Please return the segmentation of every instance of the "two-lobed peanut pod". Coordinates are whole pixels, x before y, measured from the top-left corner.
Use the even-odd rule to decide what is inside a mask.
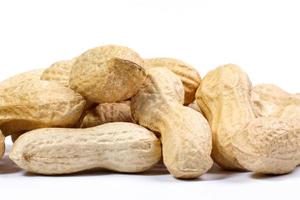
[[[210,123],[212,129],[213,139],[213,146],[212,155],[216,163],[225,169],[236,170],[243,170],[244,168],[238,161],[234,154],[232,141],[234,136],[242,130],[249,122],[255,118],[252,108],[250,99],[251,85],[250,81],[246,73],[244,72],[236,65],[229,64],[227,65],[221,66],[207,74],[204,78],[196,94],[196,99],[198,104]]]
[[[295,95],[287,93],[275,85],[267,84],[261,84],[254,87],[252,91],[252,97],[254,110],[258,118],[252,121],[238,134],[233,138],[234,152],[240,164],[249,170],[257,173],[270,174],[283,174],[288,173],[294,170],[296,166],[300,164],[300,99]]]
[[[196,178],[203,174],[211,168],[213,162],[210,156],[212,147],[211,140],[211,131],[207,121],[200,113],[188,107],[183,106],[184,98],[184,89],[181,80],[172,72],[169,69],[156,67],[148,70],[148,77],[144,86],[131,100],[131,104],[132,114],[135,120],[140,124],[156,132],[160,132],[163,152],[163,160],[165,165],[173,176],[179,178]]]
[[[158,162],[161,158],[161,149],[160,142],[152,132],[136,124],[123,122],[109,123],[92,128],[82,129],[51,128],[39,129],[25,133],[16,141],[9,156],[18,166],[27,171],[42,174],[46,174],[50,175],[57,174],[68,174],[96,168],[102,168],[119,172],[134,173],[146,171]]]

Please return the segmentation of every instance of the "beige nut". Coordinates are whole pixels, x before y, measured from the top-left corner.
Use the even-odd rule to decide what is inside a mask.
[[[2,158],[5,152],[5,137],[0,130],[0,160]]]
[[[12,151],[9,156],[18,166],[27,171],[42,174],[46,174],[50,175],[57,174],[67,174],[97,168],[103,168],[119,172],[137,173],[145,171],[149,169],[161,159],[161,151],[160,142],[152,132],[138,125],[124,122],[116,122],[114,123],[109,123],[92,128],[82,129],[50,128],[42,129],[38,129],[24,134],[14,143]]]
[[[160,133],[161,137],[163,152],[163,157],[164,163],[173,176],[179,178],[196,178],[203,174],[211,168],[213,162],[210,156],[212,145],[210,128],[205,118],[198,112],[188,107],[183,106],[184,98],[184,89],[181,80],[172,72],[169,69],[156,67],[158,68],[150,68],[148,71],[148,78],[144,86],[131,100],[132,115],[137,122],[155,132]]]
[[[69,82],[71,70],[73,65],[76,60],[77,59],[72,59],[74,60],[70,60],[60,61],[53,64],[48,68],[45,70],[41,76],[41,78],[42,80],[55,81],[61,84],[66,87],[69,87]]]
[[[80,117],[83,111],[85,105],[85,101],[81,96],[70,89],[62,86],[54,82],[39,80],[34,80],[30,81],[24,82],[16,86],[7,87],[0,92],[0,128],[5,135],[8,135],[38,128],[51,127],[69,127],[74,125]]]
[[[255,118],[251,105],[250,97],[251,85],[250,81],[246,73],[244,72],[236,65],[229,64],[227,65],[221,66],[207,74],[204,78],[196,94],[196,99],[199,106],[206,116],[212,128],[213,140],[213,148],[212,155],[217,164],[226,169],[235,170],[240,170],[244,169],[238,162],[233,152],[232,140],[233,136],[246,126],[245,125]]]
[[[150,59],[145,59],[145,66],[146,68],[159,67],[165,67],[169,69],[177,75],[181,80],[183,84],[185,92],[185,95],[184,104],[187,105],[191,103],[195,100],[195,93],[201,82],[201,78],[199,74],[196,69],[182,61],[176,59],[170,58],[154,58]]]
[[[239,134],[235,135],[233,140],[234,152],[240,164],[249,170],[257,173],[270,174],[283,174],[291,172],[300,162],[300,122],[295,123],[291,120],[282,118],[261,117],[251,121]]]
[[[72,68],[70,78],[70,87],[92,102],[101,103],[108,103],[126,100],[132,97],[140,89],[146,78],[146,74],[143,65],[143,61],[137,53],[126,47],[109,45],[107,46],[99,47],[89,50],[78,57]]]
[[[253,103],[253,108],[255,113],[257,117],[279,117],[285,108],[286,107],[290,105],[296,105],[300,106],[300,97],[295,94],[291,94],[283,90],[277,86],[272,84],[260,84],[253,87],[252,92],[251,99]]]
[[[105,123],[112,122],[133,122],[130,106],[130,101],[126,102],[114,103],[106,103],[100,104],[94,108],[88,111],[86,115],[84,117],[82,121],[80,126],[81,128],[85,128],[97,126]]]

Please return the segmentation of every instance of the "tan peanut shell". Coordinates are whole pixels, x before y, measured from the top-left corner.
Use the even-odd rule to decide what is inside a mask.
[[[254,87],[253,86],[251,99],[253,103],[253,108],[255,113],[257,117],[279,117],[285,108],[286,107],[290,105],[296,105],[300,106],[300,97],[295,94],[291,94],[283,90],[277,86],[272,84],[259,84]]]
[[[159,67],[165,67],[169,69],[177,75],[181,80],[183,84],[185,92],[185,95],[184,104],[187,105],[191,103],[195,100],[195,93],[201,82],[201,78],[199,74],[195,68],[182,61],[176,59],[170,58],[154,58],[150,59],[145,59],[145,66],[146,68]]]
[[[5,137],[0,130],[0,160],[2,158],[5,152]]]
[[[291,172],[300,162],[300,127],[299,118],[297,122],[290,119],[269,117],[259,117],[248,124],[240,134],[235,135],[233,140],[234,152],[240,164],[249,170],[257,173],[270,174],[283,174]]]
[[[18,85],[23,83],[24,82],[31,81],[40,80],[40,78],[44,70],[45,69],[36,69],[34,70],[33,70],[21,73],[7,79],[1,82],[0,83],[0,90],[5,89],[7,87],[9,87],[18,86]]]
[[[149,169],[161,159],[161,151],[160,142],[152,132],[138,125],[124,122],[116,122],[114,123],[109,123],[92,128],[82,129],[50,128],[42,129],[38,129],[24,134],[14,143],[12,151],[9,156],[18,166],[27,171],[42,174],[54,175],[55,174],[67,174],[97,168],[103,168],[119,172],[137,173],[145,171]]]
[[[71,70],[73,65],[76,60],[77,59],[72,59],[74,60],[70,60],[60,61],[53,64],[48,68],[45,70],[41,76],[41,78],[42,80],[55,81],[61,84],[66,87],[69,87],[69,82]]]
[[[290,94],[274,85],[268,84],[261,84],[254,87],[252,91],[252,99],[254,106],[254,110],[258,118],[250,122],[240,133],[236,135],[233,141],[235,154],[240,164],[249,170],[257,173],[270,174],[284,174],[293,171],[296,166],[300,164],[300,101],[296,95]]]
[[[210,123],[212,129],[213,139],[213,146],[212,155],[214,160],[223,168],[233,170],[240,170],[244,169],[238,162],[233,152],[232,140],[233,136],[243,129],[248,122],[255,118],[251,105],[250,97],[251,85],[250,81],[246,73],[241,70],[238,66],[231,64],[221,66],[207,74],[204,78],[196,94],[196,99],[198,104]]]
[[[110,122],[133,122],[130,106],[130,101],[126,102],[114,103],[106,103],[100,104],[94,108],[88,111],[86,115],[84,117],[81,123],[80,127],[83,128],[93,127],[99,125]]]
[[[143,61],[137,53],[126,47],[111,45],[99,47],[89,50],[78,57],[72,68],[70,78],[70,87],[92,102],[101,103],[108,103],[121,101],[129,99],[139,90],[146,78],[146,74],[143,65]]]
[[[131,108],[134,119],[140,124],[155,132],[160,133],[161,137],[163,153],[163,160],[165,165],[173,176],[179,178],[197,178],[211,168],[213,162],[210,156],[212,145],[210,128],[205,118],[198,112],[188,107],[183,106],[184,96],[184,90],[181,80],[172,72],[169,69],[156,67],[158,68],[150,68],[148,71],[148,78],[146,81],[145,85],[131,100]]]
[[[54,82],[39,80],[34,80],[30,81],[24,82],[16,86],[8,87],[0,91],[0,128],[5,135],[8,135],[38,128],[51,127],[69,127],[74,125],[80,117],[83,111],[85,105],[85,101],[81,96],[70,89],[62,86],[59,84]]]

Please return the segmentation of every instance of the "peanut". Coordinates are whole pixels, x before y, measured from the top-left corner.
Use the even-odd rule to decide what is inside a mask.
[[[201,82],[201,78],[199,74],[196,69],[182,61],[176,59],[170,58],[153,58],[151,59],[145,59],[145,66],[146,68],[159,67],[165,67],[169,69],[177,75],[181,80],[184,86],[185,94],[184,104],[187,105],[191,103],[195,100],[195,93]]]
[[[266,84],[262,84],[253,88],[252,93],[252,99],[255,111],[258,118],[252,121],[238,134],[233,139],[234,151],[239,163],[249,170],[257,173],[270,174],[284,174],[293,171],[296,166],[300,164],[300,99],[294,95],[288,93],[274,85]]]
[[[140,124],[155,132],[160,133],[161,137],[163,152],[163,159],[166,166],[172,175],[177,178],[197,178],[211,168],[213,162],[210,156],[211,150],[211,132],[207,121],[200,113],[188,107],[183,106],[184,98],[184,89],[181,80],[172,72],[169,69],[156,67],[158,68],[150,68],[148,71],[148,77],[144,86],[131,100],[131,106],[133,118]]]
[[[85,101],[81,96],[70,89],[62,86],[54,82],[39,80],[32,80],[31,82],[27,81],[17,85],[13,85],[2,90],[0,94],[0,128],[5,135],[8,135],[38,128],[51,127],[69,127],[74,125],[78,120],[83,111],[85,105]]]
[[[213,158],[222,168],[232,170],[243,170],[244,168],[238,162],[233,152],[232,140],[233,136],[246,126],[249,122],[255,118],[252,108],[250,99],[251,83],[246,73],[244,72],[236,65],[229,64],[227,65],[221,66],[207,74],[204,78],[196,94],[196,99],[198,104],[210,123],[212,129],[213,141],[213,147],[212,154]]]
[[[251,99],[253,103],[253,108],[255,113],[257,117],[279,117],[285,108],[286,107],[290,105],[296,105],[300,106],[300,96],[294,95],[296,94],[291,94],[274,85],[270,84],[261,84],[254,87],[253,87],[252,91],[252,95]]]
[[[53,64],[51,66],[45,70],[41,76],[41,79],[44,80],[55,81],[61,84],[66,87],[69,87],[69,82],[71,70],[73,65],[76,60],[74,59],[72,60],[70,60],[60,61]]]
[[[128,48],[119,46],[110,45],[96,48],[89,50],[78,57],[72,68],[70,76],[70,87],[92,102],[101,103],[108,103],[121,101],[129,99],[139,90],[146,78],[146,74],[143,65],[143,61],[137,53]]]
[[[119,172],[126,172],[131,173],[142,172],[150,168],[160,160],[161,156],[161,151],[160,142],[153,133],[138,125],[124,122],[116,122],[114,123],[109,123],[96,127],[84,129],[74,129],[54,128],[38,129],[24,134],[14,143],[12,151],[9,156],[18,166],[27,171],[42,174],[67,174],[97,168],[103,168]]]
[[[271,174],[283,174],[291,172],[300,162],[300,130],[299,119],[297,122],[290,119],[267,117],[260,117],[254,120],[253,120],[238,134],[233,139],[234,151],[239,163],[247,169],[256,173]]]
[[[5,137],[0,130],[0,160],[3,156],[5,151]]]
[[[133,122],[133,120],[131,114],[130,105],[130,101],[126,102],[116,103],[106,103],[100,104],[96,107],[93,109],[89,110],[82,120],[80,127],[83,128],[93,127],[99,125],[110,122]]]

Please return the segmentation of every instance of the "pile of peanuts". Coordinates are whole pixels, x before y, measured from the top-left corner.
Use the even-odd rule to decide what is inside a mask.
[[[107,45],[91,49],[73,59],[54,63],[49,68],[29,71],[0,82],[0,158],[2,158],[5,150],[5,137],[11,136],[13,144],[9,157],[19,167],[29,172],[48,175],[67,174],[93,169],[106,169],[117,172],[128,173],[139,173],[150,169],[161,160],[172,176],[182,179],[190,179],[197,178],[207,172],[215,162],[225,170],[248,171],[264,174],[283,174],[291,172],[300,162],[300,95],[287,93],[273,84],[260,84],[253,87],[246,73],[238,65],[229,64],[218,67],[210,72],[202,79],[196,69],[182,61],[170,58],[161,58],[143,59],[134,51],[126,47],[114,45]]]

